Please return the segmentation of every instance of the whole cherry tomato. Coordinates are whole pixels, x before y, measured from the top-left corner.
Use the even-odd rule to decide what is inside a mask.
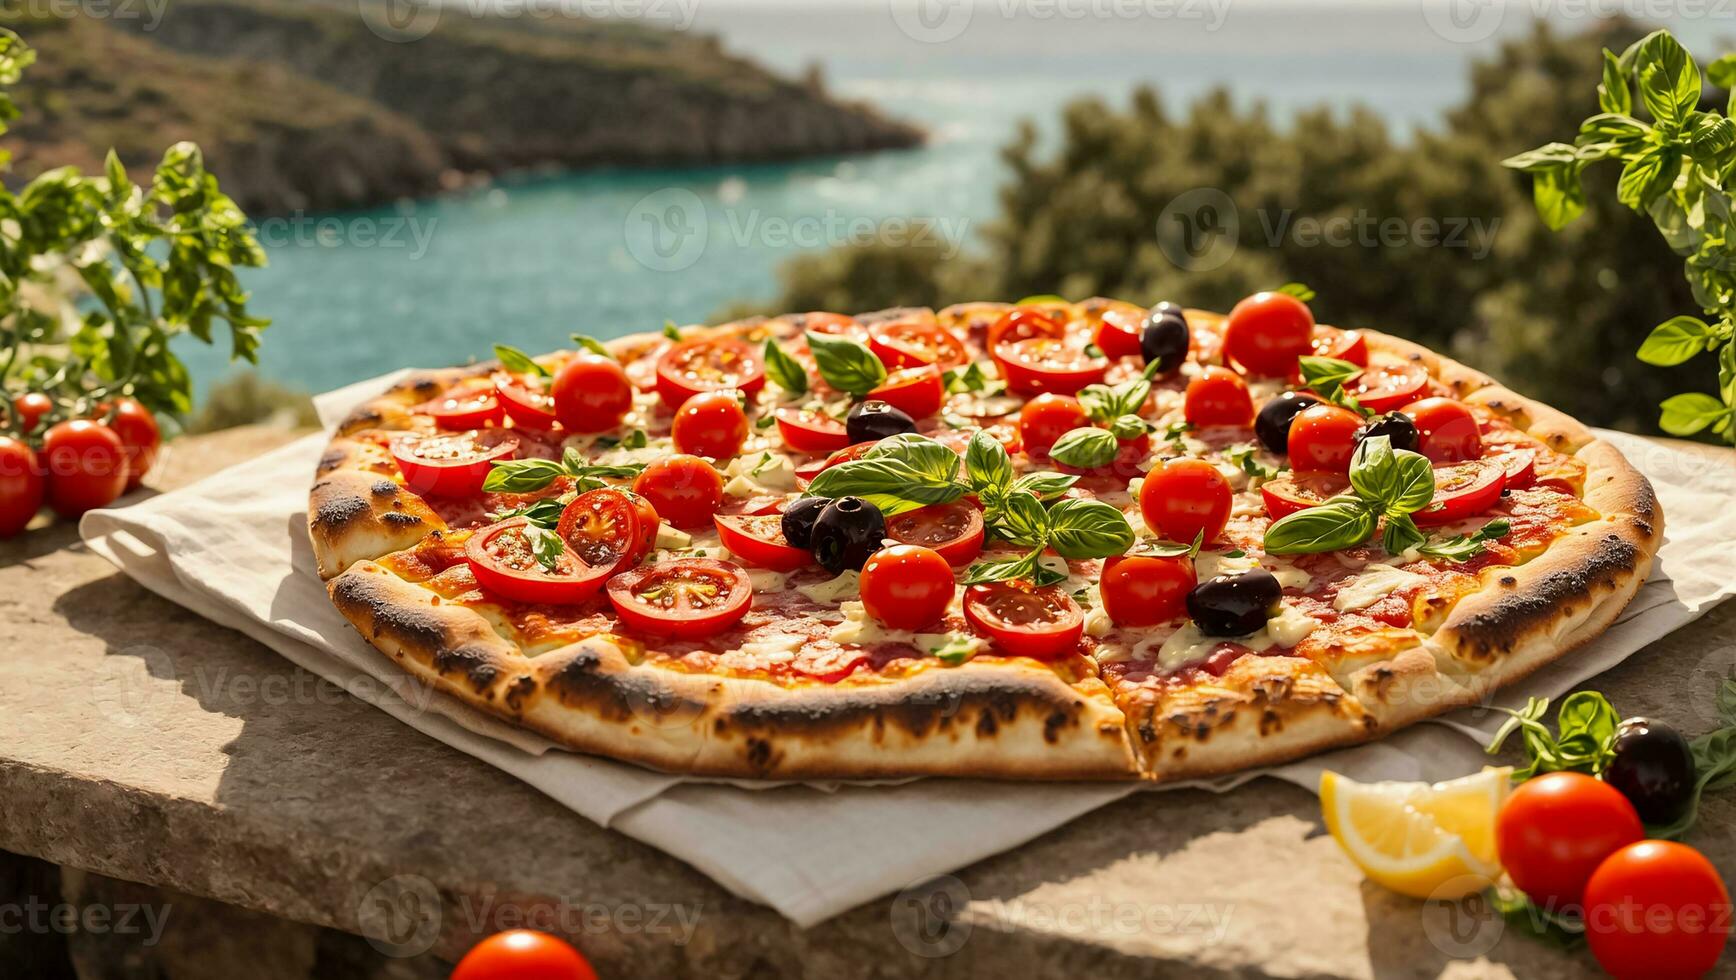
[[[31,434],[42,417],[52,411],[54,407],[52,399],[46,394],[39,392],[27,392],[15,398],[13,405],[18,417],[20,431],[26,435]]]
[[[861,571],[860,588],[863,604],[868,614],[891,629],[914,630],[934,624],[943,616],[954,595],[956,583],[951,567],[937,551],[921,546],[899,544],[880,549],[868,558]]]
[[[1603,861],[1619,849],[1644,838],[1644,828],[1632,804],[1617,789],[1590,776],[1574,772],[1552,772],[1529,780],[1513,790],[1496,817],[1496,841],[1499,858],[1516,886],[1538,904],[1558,912],[1570,906],[1580,906],[1588,879]]]
[[[1625,846],[1605,859],[1591,875],[1584,894],[1586,935],[1592,951],[1602,967],[1619,980],[1699,977],[1711,971],[1725,947],[1731,931],[1731,901],[1724,882],[1711,862],[1693,848],[1671,841],[1649,840]]]
[[[1250,426],[1253,420],[1253,404],[1246,382],[1235,371],[1219,366],[1209,366],[1189,383],[1184,396],[1184,418],[1195,427],[1222,426]]]
[[[1060,436],[1074,429],[1088,426],[1090,422],[1082,404],[1073,396],[1045,392],[1033,398],[1024,405],[1019,415],[1019,432],[1023,450],[1033,457],[1046,455]]]
[[[1430,397],[1408,404],[1401,411],[1412,419],[1418,431],[1418,451],[1433,462],[1448,463],[1477,459],[1484,453],[1478,420],[1463,403],[1444,397]]]
[[[23,531],[41,507],[45,492],[45,484],[42,467],[34,451],[23,441],[7,436],[0,436],[0,538],[11,537]]]
[[[721,503],[723,494],[723,481],[719,473],[705,460],[693,455],[676,454],[655,460],[646,467],[634,481],[633,490],[648,500],[658,515],[672,526],[685,529],[710,526]]]
[[[596,980],[596,974],[586,959],[570,944],[547,933],[521,929],[494,934],[476,945],[461,959],[451,976],[451,980]]]
[[[161,435],[153,414],[133,398],[121,398],[111,406],[98,406],[99,413],[113,412],[105,424],[120,437],[127,462],[128,475],[126,489],[130,491],[140,485],[155,463],[161,442]]]
[[[1132,554],[1108,558],[1103,567],[1099,587],[1104,609],[1118,627],[1149,627],[1188,615],[1185,598],[1198,582],[1192,559],[1186,556],[1148,556]]]
[[[1347,473],[1356,448],[1355,436],[1364,423],[1357,413],[1334,405],[1320,404],[1311,406],[1298,413],[1292,422],[1288,436],[1288,451],[1292,470],[1299,472],[1313,471]]]
[[[620,425],[623,418],[632,407],[633,387],[621,365],[615,360],[592,353],[579,353],[559,369],[551,385],[555,415],[562,427],[571,432],[588,434],[607,431]]]
[[[1233,308],[1226,321],[1224,333],[1224,350],[1228,358],[1252,374],[1267,377],[1287,377],[1296,369],[1299,356],[1311,353],[1315,323],[1309,308],[1299,299],[1286,293],[1260,292],[1244,299]]]
[[[1203,542],[1209,544],[1218,538],[1227,522],[1232,505],[1233,491],[1228,481],[1214,465],[1199,459],[1185,458],[1168,461],[1147,475],[1139,492],[1140,510],[1147,526],[1155,533],[1175,542],[1189,543],[1197,536],[1203,536]]]
[[[732,389],[719,389],[698,394],[687,399],[677,411],[672,423],[671,434],[676,451],[723,461],[739,453],[749,434],[750,424],[736,391]]]
[[[77,419],[58,423],[44,434],[42,460],[47,473],[47,502],[58,514],[70,520],[90,510],[106,506],[124,493],[128,477],[127,461],[122,440],[112,429],[91,420]]]

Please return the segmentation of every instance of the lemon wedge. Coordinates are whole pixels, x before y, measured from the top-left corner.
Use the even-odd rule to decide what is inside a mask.
[[[1359,783],[1329,771],[1322,774],[1320,790],[1324,821],[1333,838],[1368,878],[1394,891],[1417,898],[1451,900],[1485,889],[1501,872],[1496,850],[1494,830],[1496,815],[1509,792],[1511,767],[1492,767],[1462,778],[1433,784],[1401,782]]]

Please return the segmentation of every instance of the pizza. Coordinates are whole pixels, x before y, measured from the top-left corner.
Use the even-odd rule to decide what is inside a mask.
[[[1373,738],[1491,694],[1605,630],[1646,578],[1664,529],[1654,490],[1617,450],[1571,418],[1413,343],[1371,330],[1317,325],[1302,294],[1283,290],[1252,295],[1226,316],[1172,305],[1050,298],[859,314],[807,313],[637,335],[537,357],[503,346],[492,363],[417,373],[357,409],[337,427],[311,487],[307,526],[332,602],[365,639],[411,674],[474,707],[578,750],[673,773],[775,779],[965,776],[1019,779],[1181,779],[1246,769]]]

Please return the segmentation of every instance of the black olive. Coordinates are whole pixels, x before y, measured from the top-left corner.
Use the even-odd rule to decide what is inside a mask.
[[[810,548],[813,529],[821,511],[832,501],[823,497],[803,497],[792,501],[786,508],[782,516],[781,529],[786,542],[792,546],[800,548]]]
[[[1257,415],[1255,422],[1255,431],[1260,444],[1269,451],[1278,454],[1287,454],[1289,430],[1296,415],[1312,405],[1321,403],[1319,398],[1306,392],[1284,391],[1266,401]]]
[[[1679,818],[1688,807],[1696,777],[1694,761],[1688,742],[1682,735],[1668,725],[1642,718],[1632,718],[1621,723],[1613,742],[1613,757],[1603,774],[1604,781],[1622,792],[1634,806],[1642,820],[1648,824],[1668,824]]]
[[[854,405],[849,411],[846,418],[847,437],[852,444],[877,440],[916,430],[916,423],[908,414],[884,401],[870,399]]]
[[[886,536],[886,522],[881,512],[875,505],[857,497],[842,497],[830,502],[820,513],[812,528],[810,542],[818,564],[836,575],[847,569],[860,570],[870,556],[880,549]]]
[[[1385,436],[1389,438],[1392,450],[1400,450],[1417,451],[1419,440],[1418,431],[1413,421],[1401,412],[1395,411],[1369,418],[1354,438],[1358,443],[1370,437]]]
[[[1166,374],[1177,370],[1185,360],[1189,349],[1190,331],[1180,308],[1174,304],[1163,302],[1152,308],[1141,331],[1141,351],[1146,364],[1159,363],[1159,374]]]
[[[1274,575],[1265,569],[1253,569],[1239,574],[1218,576],[1198,585],[1188,594],[1186,602],[1189,614],[1202,633],[1211,636],[1245,636],[1260,630],[1281,605],[1282,589]]]

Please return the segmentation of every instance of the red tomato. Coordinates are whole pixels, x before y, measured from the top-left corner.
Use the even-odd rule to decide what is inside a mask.
[[[1515,788],[1496,816],[1496,843],[1500,861],[1517,887],[1539,904],[1556,912],[1580,903],[1588,880],[1607,856],[1644,837],[1644,828],[1633,806],[1620,791],[1592,777],[1574,772],[1553,772],[1533,778]]]
[[[716,515],[714,519],[721,543],[732,555],[748,565],[783,572],[791,571],[814,564],[812,550],[790,546],[783,535],[781,513],[752,515]]]
[[[1247,384],[1235,371],[1219,366],[1208,366],[1188,384],[1184,399],[1184,418],[1195,427],[1221,426],[1251,426],[1253,418],[1253,405]]]
[[[700,639],[714,635],[736,624],[752,606],[752,586],[746,571],[734,563],[714,559],[684,558],[652,564],[614,577],[608,584],[608,596],[623,625],[649,633],[683,639]]]
[[[587,565],[610,568],[611,573],[619,573],[637,565],[648,552],[642,549],[645,539],[641,524],[640,510],[632,494],[615,488],[599,488],[581,494],[564,508],[555,532]]]
[[[964,598],[964,615],[969,624],[984,635],[1005,655],[1048,659],[1061,656],[1075,649],[1083,634],[1083,611],[1067,593],[1056,586],[1035,587],[1023,580],[972,585],[967,588]]]
[[[107,417],[104,423],[120,437],[127,462],[128,475],[126,489],[130,491],[140,485],[155,463],[161,442],[161,435],[156,420],[149,410],[132,398],[121,398],[111,405],[98,405],[98,413]]]
[[[1069,340],[1040,337],[1016,341],[1004,341],[991,350],[997,365],[1011,392],[1028,395],[1044,392],[1072,394],[1089,385],[1102,382],[1109,365],[1107,357],[1089,355],[1081,345]]]
[[[1139,501],[1142,518],[1152,531],[1172,541],[1186,544],[1202,533],[1204,542],[1209,544],[1218,538],[1227,522],[1232,505],[1233,491],[1228,481],[1216,467],[1204,460],[1185,458],[1168,461],[1147,475],[1140,490]]]
[[[1008,312],[988,328],[986,336],[986,346],[991,352],[1002,344],[1037,338],[1061,339],[1065,334],[1065,327],[1061,322],[1038,309],[1018,308]]]
[[[873,325],[868,328],[870,349],[891,369],[932,365],[942,370],[962,366],[970,361],[970,356],[961,340],[950,331],[936,323],[911,320],[896,320]]]
[[[840,314],[825,312],[811,312],[800,316],[801,330],[847,337],[859,343],[867,344],[869,340],[867,329],[852,317]]]
[[[981,553],[986,535],[981,511],[967,503],[956,502],[924,507],[897,515],[887,520],[886,536],[903,544],[917,545],[936,551],[949,565],[958,566],[973,562]]]
[[[390,449],[408,488],[423,496],[460,497],[478,495],[495,462],[513,459],[519,446],[519,437],[500,429],[484,429],[457,433],[404,434],[392,440]]]
[[[633,490],[646,498],[661,517],[675,527],[685,529],[702,527],[710,523],[722,501],[723,481],[717,470],[704,460],[692,455],[678,454],[654,460],[634,481]]]
[[[576,433],[599,433],[618,427],[633,404],[633,387],[621,365],[613,359],[593,353],[580,353],[567,362],[556,374],[551,389],[555,414],[563,428]]]
[[[1323,473],[1294,473],[1263,483],[1260,487],[1268,515],[1275,520],[1304,509],[1321,505],[1331,498],[1345,492],[1350,487],[1347,479],[1343,474]]]
[[[1345,331],[1330,327],[1316,327],[1311,347],[1313,355],[1347,361],[1357,365],[1367,367],[1369,360],[1369,352],[1365,336],[1358,331]]]
[[[1428,371],[1419,364],[1404,362],[1373,365],[1365,369],[1363,373],[1345,385],[1345,390],[1352,395],[1366,408],[1375,413],[1385,413],[1416,400],[1426,392],[1428,381]]]
[[[1061,436],[1068,432],[1091,424],[1082,404],[1070,395],[1046,393],[1037,396],[1026,403],[1021,410],[1019,420],[1020,439],[1024,452],[1033,456],[1045,456]]]
[[[891,373],[883,383],[869,393],[868,398],[884,401],[906,413],[914,420],[922,420],[939,412],[946,401],[946,387],[939,367],[927,365],[898,370]]]
[[[1412,419],[1418,431],[1419,440],[1418,451],[1434,462],[1457,462],[1479,458],[1484,454],[1478,420],[1463,403],[1444,397],[1430,397],[1406,405],[1401,411]]]
[[[1532,450],[1514,450],[1495,457],[1503,466],[1505,476],[1504,489],[1524,489],[1536,483],[1536,453]]]
[[[659,514],[649,500],[637,493],[630,490],[620,490],[633,502],[639,521],[641,540],[639,551],[639,558],[635,559],[635,563],[653,550],[661,521]]]
[[[685,401],[677,411],[672,423],[671,434],[676,451],[723,461],[739,453],[749,434],[750,424],[735,390],[719,389],[695,395]]]
[[[1094,341],[1107,357],[1115,359],[1142,355],[1141,335],[1144,324],[1137,318],[1117,310],[1110,310],[1103,315],[1095,332]]]
[[[863,604],[867,613],[890,629],[917,630],[935,623],[942,618],[954,595],[955,579],[948,561],[935,550],[917,545],[899,544],[884,548],[868,557],[861,572],[860,589]]]
[[[806,453],[828,453],[845,448],[849,443],[846,427],[843,423],[820,412],[793,408],[776,409],[775,416],[780,435],[789,449]]]
[[[504,413],[520,426],[540,431],[551,431],[558,423],[555,400],[547,391],[548,380],[540,377],[520,376],[502,373],[495,377],[496,394]]]
[[[568,943],[549,934],[521,929],[494,934],[476,945],[461,959],[451,976],[451,980],[596,980],[596,973],[582,955]]]
[[[33,431],[42,417],[52,412],[55,405],[49,395],[39,392],[27,392],[14,399],[13,406],[18,417],[19,431],[27,436]]]
[[[1224,350],[1228,358],[1252,374],[1267,377],[1286,377],[1297,368],[1297,358],[1312,351],[1315,324],[1312,314],[1305,303],[1289,294],[1273,292],[1260,292],[1242,300],[1230,312],[1224,328]]]
[[[42,506],[45,493],[45,484],[42,467],[35,453],[26,442],[7,436],[0,436],[0,538],[10,537],[22,532]]]
[[[476,531],[465,543],[465,556],[478,583],[484,590],[515,601],[533,604],[577,604],[595,596],[614,569],[612,564],[590,565],[561,540],[555,532],[548,532],[560,549],[553,568],[545,567],[539,560],[527,535],[528,522],[523,518],[513,518]]]
[[[1185,556],[1161,557],[1134,555],[1125,555],[1108,558],[1103,567],[1099,588],[1104,609],[1117,626],[1148,627],[1186,616],[1186,597],[1198,583],[1193,561]]]
[[[1439,464],[1434,467],[1436,489],[1433,501],[1424,509],[1413,514],[1414,521],[1421,527],[1441,526],[1485,512],[1499,501],[1504,484],[1505,471],[1502,462],[1494,460],[1476,460],[1453,464]]]
[[[1731,901],[1724,882],[1711,862],[1693,848],[1672,841],[1648,840],[1616,850],[1592,872],[1584,894],[1586,934],[1591,950],[1604,969],[1619,980],[1673,980],[1700,977],[1713,969],[1731,933]]]
[[[444,396],[416,406],[412,411],[430,416],[441,429],[459,431],[483,428],[490,425],[500,425],[506,417],[493,382],[479,382],[463,386],[450,392]]]
[[[738,338],[700,338],[671,345],[657,361],[657,387],[662,400],[672,410],[680,407],[687,399],[706,391],[735,388],[750,396],[758,392],[765,385],[762,352]]]
[[[797,468],[796,475],[799,484],[804,487],[820,472],[835,465],[860,458],[877,445],[877,441],[864,441],[833,452],[823,460],[809,463]]]
[[[89,420],[78,419],[61,422],[49,428],[44,435],[41,460],[47,473],[46,499],[50,507],[64,518],[75,518],[90,510],[106,506],[124,493],[128,477],[125,448],[120,437],[110,428]]]
[[[1323,403],[1310,406],[1295,416],[1288,433],[1288,454],[1293,470],[1347,473],[1356,449],[1356,433],[1362,428],[1363,420],[1357,413],[1338,406]]]

